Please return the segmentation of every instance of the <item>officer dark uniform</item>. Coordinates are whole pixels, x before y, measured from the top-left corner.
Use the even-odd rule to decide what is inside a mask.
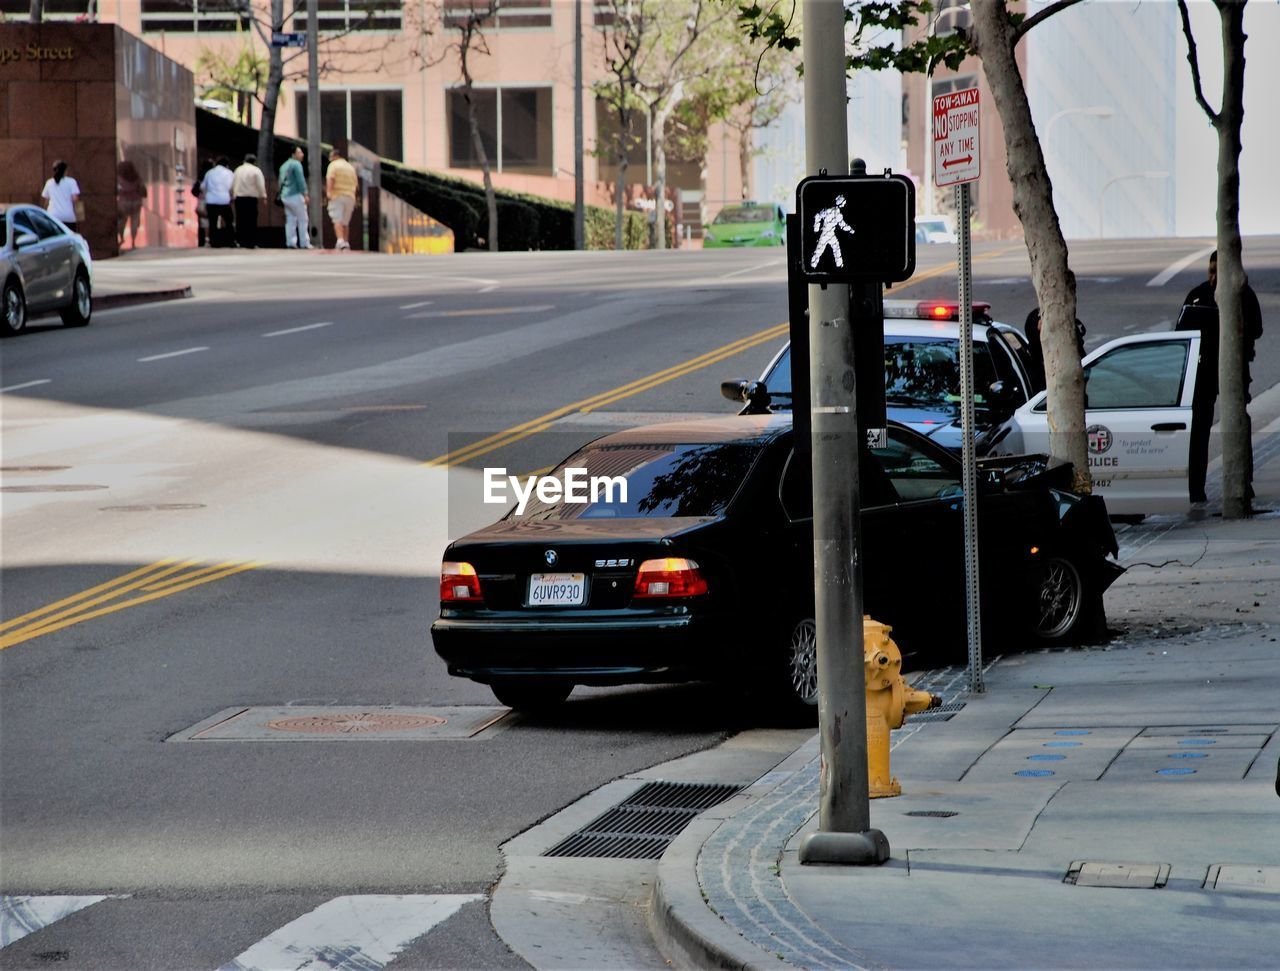
[[[1200,359],[1193,397],[1188,467],[1188,485],[1190,502],[1206,502],[1205,487],[1208,459],[1208,441],[1219,390],[1219,352],[1220,334],[1215,292],[1217,279],[1217,251],[1210,256],[1207,279],[1192,289],[1184,300],[1184,307],[1199,307],[1212,309],[1213,313],[1197,315],[1194,319],[1180,318],[1175,330],[1199,329],[1201,333]],[[1251,379],[1249,365],[1255,355],[1255,343],[1262,335],[1261,310],[1256,294],[1246,281],[1242,293],[1242,306],[1244,322],[1244,384],[1246,405],[1251,399],[1249,388]],[[1249,444],[1246,479],[1246,499],[1253,499],[1252,479],[1253,467],[1250,417],[1246,409],[1246,438]]]
[[[1024,330],[1030,356],[1034,364],[1035,373],[1030,376],[1038,389],[1043,389],[1047,386],[1045,373],[1040,331],[1040,309],[1036,306],[1029,313],[1024,324]],[[1077,317],[1075,323],[1077,351],[1082,359],[1085,355],[1084,338],[1087,329]]]

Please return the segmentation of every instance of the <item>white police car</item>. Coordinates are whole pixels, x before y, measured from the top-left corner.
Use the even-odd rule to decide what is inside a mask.
[[[1104,496],[1110,514],[1127,515],[1185,511],[1189,504],[1187,473],[1193,392],[1199,363],[1200,333],[1196,330],[1133,335],[1116,339],[1087,354],[1083,361],[1087,394],[1085,415],[1090,469],[1095,493]],[[992,452],[996,454],[1047,452],[1050,446],[1045,392],[1040,392],[1017,410],[1007,424],[1008,434],[1001,437]]]

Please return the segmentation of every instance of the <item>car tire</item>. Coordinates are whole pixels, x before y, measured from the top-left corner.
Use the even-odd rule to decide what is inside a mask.
[[[1086,622],[1094,613],[1092,597],[1082,573],[1072,558],[1059,554],[1051,554],[1044,559],[1036,574],[1032,589],[1031,620],[1034,635],[1043,641],[1058,642],[1071,640],[1086,626]]]
[[[0,298],[0,332],[7,336],[19,334],[25,329],[27,320],[27,310],[25,298],[21,285],[16,279],[11,279],[4,284],[2,298]]]
[[[783,626],[778,637],[780,642],[774,650],[772,662],[765,673],[767,680],[765,695],[769,704],[783,723],[793,725],[812,725],[817,723],[818,705],[816,638],[816,624],[813,618],[805,617]]]
[[[561,705],[569,696],[573,687],[572,683],[560,681],[542,680],[513,679],[495,681],[489,686],[500,703],[519,712],[536,714],[550,711]]]
[[[89,324],[92,313],[92,299],[91,286],[87,273],[82,269],[77,271],[72,287],[73,295],[72,303],[60,311],[61,318],[64,326],[73,327],[85,326]]]

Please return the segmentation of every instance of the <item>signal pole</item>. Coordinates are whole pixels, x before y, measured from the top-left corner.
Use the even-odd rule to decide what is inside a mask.
[[[821,755],[819,830],[803,840],[799,850],[800,863],[875,865],[889,857],[889,843],[882,833],[870,828],[860,552],[858,541],[860,440],[855,395],[854,347],[847,286],[809,285],[810,388],[817,655]],[[845,174],[848,164],[843,4],[822,0],[804,0],[804,77],[807,169],[810,174]]]
[[[321,188],[321,113],[319,83],[318,22],[318,2],[307,3],[308,87],[307,112],[308,169],[309,219],[311,231],[316,233],[317,239],[313,245],[324,246]]]

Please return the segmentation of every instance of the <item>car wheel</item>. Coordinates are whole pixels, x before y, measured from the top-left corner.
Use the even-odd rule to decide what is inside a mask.
[[[21,286],[17,280],[10,280],[4,285],[2,301],[3,305],[0,309],[0,330],[6,335],[16,335],[25,329],[26,323],[26,302]]]
[[[1054,641],[1067,639],[1075,633],[1086,613],[1087,592],[1080,571],[1069,558],[1052,554],[1041,566],[1033,591],[1032,616],[1034,633],[1042,639]]]
[[[571,683],[560,681],[532,680],[497,680],[489,686],[500,703],[517,711],[531,713],[545,712],[562,704],[569,696],[573,687]]]
[[[84,270],[78,270],[73,283],[73,299],[71,304],[60,312],[64,326],[85,326],[89,324],[92,312],[92,299],[90,282]]]
[[[760,690],[763,699],[781,722],[788,725],[811,725],[816,723],[818,710],[816,635],[816,624],[812,618],[803,618],[785,627],[777,634],[771,663],[764,672],[765,681]]]

